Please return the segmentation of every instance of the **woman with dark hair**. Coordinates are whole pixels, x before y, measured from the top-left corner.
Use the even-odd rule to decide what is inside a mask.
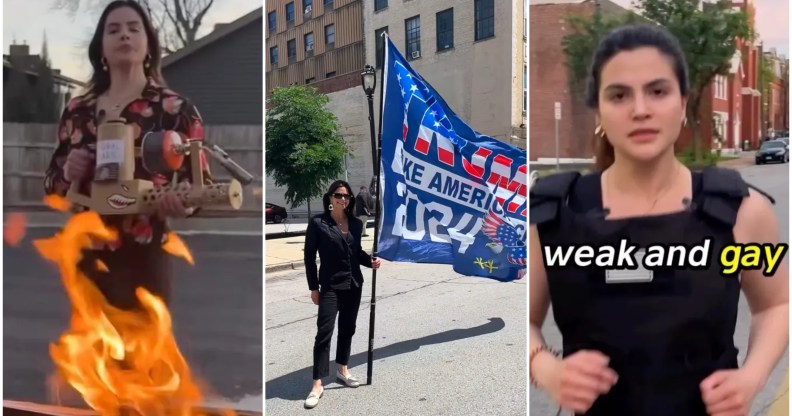
[[[359,387],[359,381],[349,373],[348,366],[352,337],[355,333],[357,316],[362,294],[363,278],[360,266],[378,269],[381,262],[364,251],[361,245],[363,222],[355,217],[355,199],[350,185],[346,181],[339,180],[332,183],[323,198],[324,212],[310,219],[305,235],[304,260],[311,300],[318,306],[317,331],[313,353],[313,387],[305,403],[305,408],[314,408],[324,393],[322,378],[329,375],[329,358],[331,339],[338,314],[338,328],[336,362],[338,366],[336,378],[348,387]],[[317,251],[321,260],[318,272],[316,261]]]
[[[530,331],[529,373],[532,384],[545,390],[560,406],[582,415],[680,416],[717,415],[745,415],[788,344],[788,267],[780,261],[775,273],[765,276],[761,270],[742,270],[740,275],[726,275],[719,270],[720,251],[726,246],[746,243],[779,244],[778,221],[764,194],[744,182],[737,171],[714,167],[692,172],[675,157],[674,146],[685,120],[689,90],[686,62],[678,41],[661,26],[631,25],[616,29],[603,39],[593,57],[587,93],[588,104],[597,111],[600,122],[595,139],[597,172],[585,175],[573,172],[555,174],[536,181],[531,190]],[[617,247],[625,240],[635,245],[635,267],[628,269],[607,263],[607,251],[587,266],[549,267],[543,263],[557,247]],[[659,264],[641,263],[648,246],[699,245],[709,240],[706,266],[683,268],[676,261]],[[733,338],[741,289],[747,300],[752,316],[748,354],[740,368]],[[564,342],[562,355],[546,346],[541,329],[550,304]]]
[[[123,119],[134,128],[135,146],[139,146],[143,136],[149,132],[168,130],[177,131],[184,140],[201,140],[203,135],[202,121],[195,107],[185,98],[165,87],[160,68],[161,51],[157,35],[146,13],[135,0],[120,0],[109,3],[101,15],[89,47],[89,58],[94,70],[86,92],[70,100],[62,115],[58,130],[58,144],[45,177],[44,187],[46,194],[65,195],[74,182],[83,194],[89,195],[94,174],[97,133],[97,127],[105,121]],[[170,190],[161,199],[157,216],[133,215],[106,216],[102,221],[119,231],[119,240],[109,245],[98,245],[84,255],[80,268],[93,281],[113,305],[124,308],[138,306],[134,290],[140,285],[169,303],[171,281],[170,256],[160,248],[167,235],[167,218],[190,216],[195,210],[185,204]],[[180,183],[192,181],[189,159],[173,177],[149,174],[136,159],[135,178],[150,180],[156,185],[166,185],[173,181]],[[205,180],[210,181],[208,166],[201,154]],[[100,270],[96,260],[100,260],[107,267]]]

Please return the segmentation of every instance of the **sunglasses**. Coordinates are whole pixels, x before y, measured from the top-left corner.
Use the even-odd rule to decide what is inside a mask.
[[[352,195],[348,194],[335,193],[331,195],[337,199],[343,199],[350,200],[352,199]]]

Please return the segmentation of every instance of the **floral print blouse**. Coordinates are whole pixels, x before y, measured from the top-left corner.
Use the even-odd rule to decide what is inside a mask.
[[[203,123],[198,111],[186,98],[163,86],[150,78],[139,98],[131,102],[122,110],[120,116],[134,127],[135,147],[140,146],[145,133],[167,130],[172,130],[181,133],[183,140],[203,140]],[[45,176],[44,185],[45,193],[65,196],[71,184],[65,180],[63,168],[70,150],[86,147],[97,142],[97,98],[89,93],[71,99],[62,115],[57,132],[58,136],[58,143]],[[140,244],[162,243],[167,235],[167,224],[155,215],[117,215],[103,217],[104,223],[118,230],[121,237],[117,242],[106,248],[116,249],[130,240]],[[135,179],[151,180],[157,186],[169,184],[174,177],[158,174],[152,175],[143,168],[140,158],[135,159]],[[177,172],[177,182],[192,182],[192,177],[189,158],[185,158],[183,165]],[[211,183],[211,177],[205,153],[201,152],[201,162],[205,184]],[[90,195],[90,180],[81,185],[81,194]]]

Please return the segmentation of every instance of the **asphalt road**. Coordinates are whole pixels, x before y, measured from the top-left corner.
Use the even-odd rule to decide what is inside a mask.
[[[771,164],[773,165],[750,166],[740,169],[745,180],[766,192],[776,199],[775,212],[779,220],[781,242],[789,243],[789,164]],[[788,368],[788,357],[786,353],[772,373],[763,391],[759,393],[753,403],[751,415],[767,415],[767,410],[775,399],[776,395]],[[750,325],[750,312],[744,298],[742,296],[739,307],[737,326],[735,332],[735,344],[740,351],[739,358],[740,364],[744,360],[747,348]],[[555,415],[558,409],[544,393],[531,387],[529,395],[531,414],[542,415]],[[553,320],[551,308],[543,328],[543,333],[548,344],[557,347],[562,345],[560,334]],[[786,261],[790,261],[788,253]]]
[[[450,266],[384,262],[377,274],[376,320],[372,385],[366,385],[367,359],[371,290],[371,270],[364,269],[365,284],[356,333],[353,339],[350,371],[364,383],[358,389],[347,388],[335,382],[335,330],[331,349],[331,377],[325,378],[325,393],[318,406],[309,412],[313,415],[433,415],[476,416],[485,415],[514,416],[526,414],[526,282],[501,283],[482,278],[464,277],[453,273]],[[312,380],[312,351],[316,328],[317,307],[311,303],[303,269],[266,275],[266,414],[272,416],[304,414],[303,402],[310,391]]]
[[[193,253],[195,266],[176,258],[172,310],[174,329],[182,351],[195,374],[210,385],[214,392],[223,397],[207,403],[228,405],[240,410],[262,411],[262,237],[201,235],[181,237]],[[37,228],[28,231],[29,236],[18,248],[4,246],[3,295],[3,395],[6,399],[48,403],[46,378],[55,369],[48,354],[48,344],[57,338],[68,325],[70,308],[58,274],[53,265],[42,260],[32,247],[30,238],[50,236],[56,229]]]

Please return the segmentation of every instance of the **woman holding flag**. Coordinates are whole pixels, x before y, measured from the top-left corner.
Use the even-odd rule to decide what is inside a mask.
[[[324,392],[322,378],[329,376],[329,357],[331,340],[337,314],[339,318],[336,359],[338,366],[336,377],[338,381],[350,387],[359,387],[359,382],[348,370],[352,337],[355,333],[357,316],[362,295],[363,277],[360,266],[378,269],[381,261],[372,257],[361,248],[363,222],[355,217],[355,199],[350,185],[346,181],[339,180],[332,183],[323,198],[324,212],[310,219],[305,235],[304,260],[311,300],[318,306],[317,329],[313,354],[313,387],[305,402],[305,407],[310,409],[317,405]],[[318,251],[320,266],[317,272],[316,257]]]

